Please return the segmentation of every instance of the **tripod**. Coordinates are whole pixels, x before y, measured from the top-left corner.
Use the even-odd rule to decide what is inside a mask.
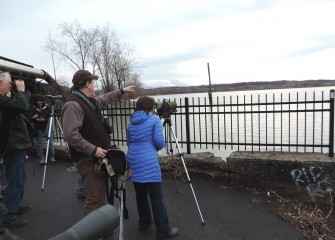
[[[171,135],[173,135],[178,151],[180,157],[186,174],[189,184],[199,212],[203,226],[205,224],[199,205],[193,188],[192,183],[189,176],[183,156],[183,154],[182,154],[174,131],[172,127],[171,119],[168,117],[166,118],[164,118],[163,126],[164,126],[167,134],[166,135],[167,141],[170,146],[170,151],[172,158],[172,163],[174,164],[173,161],[173,155],[172,140]],[[175,184],[176,182],[176,175],[174,170],[174,174]],[[176,184],[176,189],[178,194],[177,186]],[[174,169],[174,165],[173,164],[173,167]]]
[[[54,133],[54,119],[56,119],[57,123],[63,137],[63,131],[61,127],[61,125],[59,121],[55,115],[54,110],[54,103],[55,102],[51,101],[51,115],[49,118],[48,123],[48,127],[47,144],[45,156],[44,169],[43,173],[42,188],[41,190],[44,191],[45,178],[46,174],[46,168],[48,160],[48,157],[50,145],[52,131],[52,129]],[[66,142],[67,148],[68,146]]]

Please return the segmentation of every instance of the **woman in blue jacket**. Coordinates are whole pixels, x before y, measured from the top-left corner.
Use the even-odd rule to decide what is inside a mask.
[[[135,189],[137,206],[139,217],[139,230],[143,230],[147,229],[152,221],[150,206],[148,199],[148,194],[151,202],[151,207],[155,225],[157,239],[162,239],[177,236],[178,234],[178,227],[170,227],[166,210],[163,200],[161,185],[161,171],[159,163],[159,159],[157,151],[165,147],[164,139],[161,121],[153,112],[155,101],[153,98],[144,96],[139,98],[136,103],[136,108],[131,118],[127,133],[128,151],[126,157],[132,173],[131,178]]]

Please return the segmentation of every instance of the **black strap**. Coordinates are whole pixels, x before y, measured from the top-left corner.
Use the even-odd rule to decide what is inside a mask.
[[[86,103],[93,108],[95,108],[95,105],[89,100],[90,99],[86,97],[82,92],[76,90],[72,91],[73,92],[71,93],[75,95],[82,99]]]
[[[126,191],[124,187],[121,188],[123,188],[122,192],[123,190],[123,215],[124,219],[129,219],[128,208],[127,210],[126,203]]]
[[[106,189],[107,193],[107,199],[109,204],[114,205],[114,197],[116,197],[120,202],[121,204],[121,198],[119,195],[119,191],[122,191],[123,197],[123,217],[124,219],[128,219],[129,217],[128,208],[127,210],[126,203],[126,188],[125,190],[123,182],[119,188],[118,185],[118,178],[115,174],[115,176],[108,178],[107,179]],[[109,189],[108,185],[108,182],[110,179],[111,185]]]
[[[110,187],[109,189],[109,182],[110,178],[107,178],[106,188],[107,198],[109,204],[114,205],[114,190],[115,190],[113,182]],[[113,178],[112,176],[111,178]]]
[[[110,127],[108,122],[104,117],[102,113],[102,110],[97,103],[96,99],[92,98],[93,97],[89,98],[86,95],[79,91],[75,90],[73,90],[72,93],[73,94],[77,96],[83,100],[87,105],[93,108],[96,112],[101,122],[104,126],[106,130],[106,131],[109,135],[113,132],[112,131],[111,127]]]
[[[89,98],[81,92],[76,90],[75,90],[71,93],[77,96],[85,102],[86,104],[94,109],[95,109],[95,110],[99,117],[102,122],[103,122],[103,117],[101,109],[97,104],[96,100],[93,98]]]

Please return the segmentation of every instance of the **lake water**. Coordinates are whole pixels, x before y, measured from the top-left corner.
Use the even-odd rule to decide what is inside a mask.
[[[296,99],[297,93],[302,100],[305,96],[305,91],[309,97],[315,92],[316,96],[320,98],[323,91],[325,96],[329,98],[329,94],[330,90],[335,89],[335,85],[330,87],[325,87],[303,88],[281,89],[258,90],[246,91],[240,91],[218,92],[213,92],[212,96],[214,101],[217,97],[222,98],[224,95],[226,98],[240,96],[245,96],[247,97],[253,95],[260,95],[263,100],[267,94],[271,98],[274,94],[277,99],[280,100],[280,93],[287,97],[290,93],[292,99]],[[208,93],[190,93],[186,94],[181,94],[161,95],[151,96],[156,100],[169,99],[173,100],[174,99],[184,99],[185,97],[192,98],[199,98],[203,99],[204,97],[208,97]]]
[[[282,89],[258,90],[247,91],[213,92],[213,106],[218,102],[221,103],[238,103],[272,102],[289,101],[296,102],[297,100],[302,101],[307,99],[312,100],[316,100],[329,99],[330,90],[335,88],[335,86],[329,87],[304,88]],[[184,104],[185,97],[189,97],[189,102],[195,101],[203,104],[204,102],[209,103],[208,98],[208,93],[195,93],[191,94],[178,94],[151,96],[157,101],[161,101],[164,99],[176,101],[178,105]],[[305,128],[305,130],[301,129],[296,129],[300,132],[297,137],[302,138],[304,133],[310,134],[312,127],[306,127],[312,125],[312,118],[316,127],[319,127],[323,124],[319,123],[321,118],[313,118],[310,112],[304,116],[297,115],[297,116],[291,115],[289,121],[292,121],[293,125],[297,120],[296,118],[305,117],[307,122]],[[215,156],[221,157],[225,160],[229,156],[231,152],[236,151],[236,149],[226,150],[210,146],[208,149],[203,148],[198,148],[192,149],[192,153],[209,151],[214,153]],[[287,119],[279,119],[279,116],[273,115],[267,115],[267,123],[280,124],[289,120]],[[243,127],[238,130],[246,133],[245,138],[250,140],[251,136],[250,128],[244,129]],[[246,121],[246,127],[250,125],[248,118],[238,120],[233,118],[230,120],[239,121]],[[279,135],[275,136],[275,133],[267,132],[268,139],[278,137]],[[221,120],[215,119],[215,115],[212,120],[214,123],[214,131],[219,131],[215,127],[215,123]],[[250,107],[250,111],[257,110],[257,106]],[[307,107],[297,104],[296,109]],[[288,137],[292,138],[292,142],[296,140],[294,135]],[[328,141],[327,136],[323,134],[322,138]],[[186,150],[180,146],[181,152],[186,152]],[[174,153],[178,153],[178,149],[174,149]],[[314,104],[314,107],[319,108],[318,104]],[[312,141],[312,138],[307,138],[307,141]],[[167,150],[160,150],[163,154]],[[199,137],[199,133],[196,133],[197,137]],[[275,109],[266,109],[269,110],[277,110]],[[330,117],[325,116],[326,119]],[[259,134],[263,134],[260,131]]]

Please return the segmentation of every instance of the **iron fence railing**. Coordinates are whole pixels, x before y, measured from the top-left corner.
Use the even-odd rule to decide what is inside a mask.
[[[244,151],[308,152],[327,153],[331,157],[333,156],[334,134],[334,89],[328,95],[323,92],[314,92],[310,95],[306,94],[259,94],[247,96],[223,96],[212,99],[212,105],[207,97],[168,99],[177,103],[176,111],[169,118],[177,139],[171,139],[173,143],[178,142],[182,147],[187,147],[187,153],[191,153],[192,149],[203,148]],[[118,101],[103,109],[103,114],[107,117],[114,130],[112,141],[118,145],[126,145],[126,138],[127,126],[135,107],[135,101]],[[55,130],[55,141],[62,141],[59,130]],[[60,117],[60,107],[55,106],[55,114]],[[166,119],[162,119],[162,126],[166,125]]]

